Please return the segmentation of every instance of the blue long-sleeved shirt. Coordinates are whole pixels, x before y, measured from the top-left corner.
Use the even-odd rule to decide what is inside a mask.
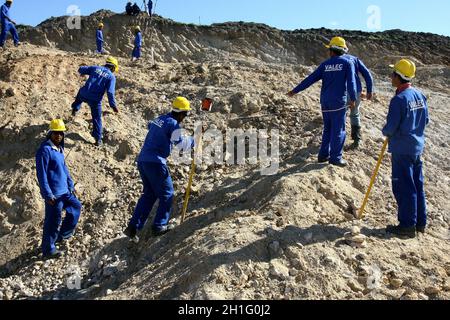
[[[96,37],[97,43],[103,43],[104,41],[103,37],[103,33],[102,30],[98,29],[96,33]]]
[[[341,110],[347,106],[347,94],[352,101],[356,101],[356,90],[355,69],[353,64],[349,60],[342,56],[335,56],[325,61],[309,76],[298,85],[293,91],[295,94],[305,90],[318,81],[322,80],[321,98],[322,112],[331,112]]]
[[[49,140],[42,143],[36,154],[36,166],[37,176],[42,197],[46,200],[56,199],[70,192],[74,189],[74,183],[67,168],[62,148],[58,148]]]
[[[116,107],[115,92],[116,78],[109,68],[98,66],[83,66],[79,68],[79,73],[82,75],[89,75],[89,78],[83,87],[81,88],[80,93],[84,98],[90,101],[97,103],[101,101],[106,91],[109,101],[110,107],[114,108]]]
[[[186,150],[194,146],[194,141],[193,137],[183,137],[181,133],[181,128],[178,122],[172,117],[171,112],[170,114],[163,115],[149,123],[148,127],[149,131],[138,159],[139,162],[148,162],[166,164],[169,156],[174,145],[178,145],[181,149]]]
[[[140,48],[142,45],[142,36],[141,32],[138,32],[135,37],[135,39],[134,43],[135,47]]]
[[[362,91],[362,83],[360,78],[360,74],[362,75],[365,81],[367,89],[367,93],[373,93],[373,79],[372,75],[370,71],[360,59],[354,56],[347,54],[343,56],[348,59],[354,64],[355,70],[355,76],[357,89],[357,93],[360,94]]]
[[[421,92],[407,84],[398,91],[396,95],[391,101],[387,118],[387,122],[382,131],[384,136],[389,137],[389,152],[396,154],[407,155],[419,155],[423,153],[425,141],[425,136],[424,131],[429,122],[427,99]]]
[[[3,4],[0,9],[0,17],[1,25],[3,26],[9,23],[11,22],[6,18],[8,18],[10,19],[9,9],[8,6],[5,5],[7,4]]]

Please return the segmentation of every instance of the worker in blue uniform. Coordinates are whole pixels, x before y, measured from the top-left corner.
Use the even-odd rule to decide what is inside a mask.
[[[173,102],[172,112],[162,116],[150,122],[148,126],[149,131],[138,159],[138,169],[140,173],[144,188],[143,193],[138,202],[133,215],[124,234],[133,239],[137,239],[137,232],[143,229],[155,203],[159,198],[159,206],[156,215],[154,219],[152,228],[154,235],[162,235],[174,228],[169,223],[170,215],[174,194],[173,184],[167,164],[167,159],[172,151],[172,147],[175,145],[185,151],[194,147],[194,139],[191,137],[183,137],[181,134],[181,129],[180,125],[186,117],[191,109],[189,101],[183,97],[178,97]]]
[[[126,7],[126,14],[128,15],[132,15],[133,13],[132,3],[131,2],[127,2]]]
[[[59,258],[63,253],[56,248],[56,244],[72,237],[78,222],[82,207],[75,194],[74,183],[65,162],[64,151],[64,133],[66,129],[64,122],[59,118],[50,122],[50,129],[46,140],[41,145],[36,154],[36,166],[37,176],[42,197],[45,201],[45,217],[43,231],[42,246],[43,258]],[[66,215],[61,225],[63,208],[66,210]]]
[[[112,57],[108,57],[105,66],[81,66],[79,69],[79,73],[83,76],[88,74],[89,78],[83,87],[78,92],[76,99],[72,105],[72,115],[75,116],[80,109],[83,102],[88,104],[90,106],[93,122],[93,128],[92,135],[96,142],[94,143],[98,146],[102,145],[103,132],[102,119],[102,100],[106,91],[110,106],[114,110],[115,114],[119,112],[115,98],[115,92],[116,78],[114,73],[118,72],[119,66],[117,59]]]
[[[394,70],[391,76],[392,84],[397,89],[395,97],[391,101],[386,124],[382,131],[389,140],[389,151],[392,155],[392,188],[398,207],[398,215],[399,225],[387,227],[386,231],[397,236],[415,238],[416,232],[425,233],[427,224],[426,201],[424,189],[424,178],[422,170],[423,164],[421,157],[424,150],[425,140],[425,129],[429,122],[427,99],[420,91],[412,87],[411,81],[416,77],[416,65],[408,59],[402,59],[396,64],[391,66]]]
[[[99,23],[98,28],[96,32],[96,41],[97,49],[96,53],[103,54],[104,52],[103,46],[104,42],[103,33],[104,24],[103,23]]]
[[[150,0],[148,2],[148,12],[150,17],[152,16],[153,2],[154,1]]]
[[[0,43],[0,47],[3,48],[6,40],[7,35],[8,31],[12,35],[14,43],[16,47],[20,45],[18,32],[17,31],[15,27],[16,23],[16,22],[11,19],[9,11],[12,5],[13,1],[14,0],[6,0],[5,4],[3,4],[0,8],[0,20],[1,24]]]
[[[373,97],[374,85],[373,77],[370,71],[365,65],[358,57],[348,54],[347,48],[344,57],[350,60],[354,65],[355,71],[355,75],[357,90],[356,102],[354,107],[350,109],[351,133],[351,137],[353,141],[352,145],[347,149],[354,150],[359,148],[362,137],[361,128],[361,121],[360,110],[362,99],[362,83],[360,75],[364,78],[366,85],[367,92],[366,97],[367,100],[372,100]]]
[[[308,88],[315,83],[322,80],[321,99],[322,112],[324,124],[322,143],[318,158],[318,163],[323,163],[328,162],[333,165],[341,167],[347,166],[347,162],[343,158],[343,152],[346,136],[345,130],[347,106],[349,104],[352,109],[355,105],[356,97],[356,85],[354,64],[344,57],[347,48],[344,38],[336,37],[331,40],[330,44],[326,46],[329,50],[330,58],[321,64],[314,72],[291,91],[287,95],[291,97]],[[351,102],[348,102],[348,96]]]
[[[140,14],[141,10],[139,6],[138,6],[136,2],[132,5],[131,10],[131,15],[136,16],[138,16]]]
[[[139,26],[136,26],[134,30],[135,32],[134,48],[132,54],[132,61],[134,61],[140,58],[141,56],[142,39],[142,35],[141,30]]]

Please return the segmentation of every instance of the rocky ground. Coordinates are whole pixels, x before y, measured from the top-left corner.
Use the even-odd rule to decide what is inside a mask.
[[[143,36],[153,41],[153,56],[147,46],[144,59],[136,64],[128,61],[130,45],[117,45],[126,32],[117,32],[117,37],[109,36],[109,50],[118,55],[121,65],[117,86],[120,115],[104,107],[105,145],[98,149],[89,134],[91,122],[87,105],[74,120],[70,115],[70,105],[84,79],[75,72],[80,64],[102,64],[104,58],[89,53],[87,28],[93,28],[101,16],[112,31],[135,23],[107,12],[100,12],[82,21],[86,28],[80,33],[63,31],[63,18],[52,19],[33,29],[22,29],[26,44],[0,52],[0,299],[448,299],[450,295],[450,200],[450,168],[446,162],[449,157],[450,117],[447,104],[450,93],[447,85],[450,74],[447,54],[449,38],[396,31],[374,34],[372,42],[364,40],[367,34],[343,32],[351,40],[354,50],[376,73],[377,98],[372,102],[364,101],[363,118],[364,145],[361,150],[345,154],[350,166],[346,169],[315,164],[322,126],[319,102],[320,84],[292,99],[283,95],[305,77],[324,56],[320,41],[332,32],[324,30],[286,32],[259,25],[226,24],[209,27],[188,26],[158,18],[152,22],[141,18],[140,25],[149,25]],[[258,165],[202,165],[197,170],[187,221],[165,236],[155,239],[146,229],[137,245],[121,236],[142,189],[135,161],[146,134],[147,121],[170,109],[170,101],[178,95],[185,95],[199,108],[200,100],[207,95],[215,100],[214,109],[207,119],[209,127],[225,132],[235,128],[280,130],[280,170],[273,176],[262,176]],[[361,203],[383,141],[380,131],[384,123],[392,91],[387,80],[389,70],[384,67],[406,53],[419,65],[418,85],[429,97],[431,122],[424,159],[430,220],[429,233],[412,240],[404,241],[387,236],[383,227],[396,222],[394,201],[391,190],[389,156],[384,162],[364,220],[354,220],[355,210]],[[66,255],[58,261],[42,261],[39,252],[43,215],[43,206],[35,176],[34,155],[47,130],[48,120],[61,116],[70,128],[66,138],[67,160],[84,207],[77,234],[65,247]],[[174,215],[179,225],[179,214],[190,167],[171,163],[177,196]],[[418,52],[413,45],[399,48],[395,42],[404,39],[422,40],[424,49]],[[204,117],[196,110],[184,126],[189,130]],[[180,46],[170,51],[174,42]]]

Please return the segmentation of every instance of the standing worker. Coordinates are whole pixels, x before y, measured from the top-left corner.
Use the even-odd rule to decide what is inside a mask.
[[[96,32],[96,39],[97,49],[96,53],[102,54],[104,53],[103,44],[104,44],[103,31],[104,25],[101,21],[98,26],[98,28]]]
[[[131,2],[127,2],[126,7],[126,14],[128,15],[132,15],[132,11],[133,11],[132,7],[132,3]]]
[[[134,16],[138,16],[140,14],[141,10],[137,4],[136,2],[135,2],[132,7],[132,15]]]
[[[153,2],[154,1],[150,0],[148,2],[148,12],[150,17],[152,16]]]
[[[349,106],[354,107],[356,99],[356,85],[354,65],[347,59],[343,56],[347,48],[344,38],[333,38],[328,46],[330,58],[321,64],[314,72],[291,91],[287,95],[291,97],[308,88],[315,83],[322,80],[321,98],[322,112],[324,122],[324,126],[322,144],[318,158],[318,163],[323,163],[328,162],[333,165],[341,167],[347,166],[347,162],[343,160],[343,149],[346,137],[345,127],[348,95],[350,98]]]
[[[386,231],[397,236],[405,236],[411,238],[416,237],[416,232],[425,233],[427,223],[426,202],[424,188],[424,179],[422,170],[423,164],[421,157],[424,149],[425,139],[425,129],[429,122],[427,99],[420,91],[412,87],[411,82],[416,73],[416,66],[411,60],[403,59],[392,66],[394,70],[391,76],[392,85],[397,88],[395,97],[391,101],[387,118],[387,123],[383,129],[383,135],[389,139],[389,151],[392,155],[392,183],[393,191],[398,207],[398,219],[400,223],[398,226],[388,226]]]
[[[141,30],[139,26],[136,26],[134,30],[135,32],[134,48],[132,54],[132,61],[134,61],[140,58],[141,56],[142,38]]]
[[[3,48],[6,40],[7,34],[9,32],[10,32],[13,38],[14,44],[16,47],[20,45],[18,33],[15,27],[16,24],[17,23],[10,18],[9,10],[12,6],[13,0],[6,0],[5,4],[3,4],[0,8],[1,31],[0,38],[0,47]]]
[[[194,139],[191,137],[182,137],[180,125],[186,117],[191,109],[189,101],[183,97],[178,97],[173,102],[172,112],[161,116],[155,120],[151,121],[148,126],[149,131],[138,159],[138,167],[144,187],[143,193],[138,202],[133,215],[126,230],[123,232],[132,239],[137,239],[136,235],[138,231],[143,229],[157,199],[159,199],[159,206],[153,224],[152,229],[155,236],[162,235],[173,229],[173,226],[169,225],[170,213],[174,195],[173,183],[167,165],[167,159],[171,152],[173,145],[179,145],[182,150],[190,150],[194,145]]]
[[[94,137],[96,146],[101,146],[102,144],[103,133],[102,120],[102,100],[106,91],[110,106],[117,114],[119,111],[116,104],[115,95],[116,76],[113,74],[119,71],[119,67],[117,59],[108,56],[105,66],[81,66],[78,72],[83,76],[88,74],[89,78],[83,87],[80,89],[72,106],[72,115],[75,116],[80,109],[83,102],[87,103],[90,107],[93,121],[93,129],[92,136]]]
[[[359,58],[354,56],[347,53],[343,56],[348,59],[353,63],[355,70],[355,75],[357,90],[356,102],[354,107],[350,108],[351,131],[351,135],[353,143],[348,149],[358,149],[362,138],[361,131],[361,122],[360,109],[362,97],[362,83],[360,78],[360,74],[362,75],[365,81],[367,89],[367,94],[366,96],[367,100],[372,100],[373,94],[373,78],[371,73],[365,65]],[[348,49],[345,50],[348,52]]]
[[[63,254],[56,248],[56,244],[72,237],[80,216],[82,206],[81,205],[75,194],[74,183],[71,177],[65,161],[64,152],[64,133],[66,129],[64,122],[60,119],[51,121],[48,135],[45,141],[41,145],[36,155],[36,170],[41,194],[45,201],[45,215],[42,244],[42,251],[45,259],[58,258]],[[61,225],[63,208],[66,210],[66,215]]]

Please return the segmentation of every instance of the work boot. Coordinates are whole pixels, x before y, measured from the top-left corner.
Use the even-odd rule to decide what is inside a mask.
[[[351,135],[353,142],[350,146],[346,147],[346,151],[355,150],[359,148],[360,147],[361,137],[361,127],[359,126],[352,126],[351,133]]]
[[[320,156],[318,159],[318,163],[324,163],[329,162],[330,158],[329,157],[325,158],[320,158]]]
[[[58,237],[55,243],[55,244],[59,244],[64,245],[64,243],[69,239],[66,239],[62,237]]]
[[[345,147],[345,151],[350,151],[359,149],[360,145],[360,140],[355,140],[352,144]]]
[[[415,227],[407,228],[399,226],[391,226],[393,225],[386,227],[386,232],[390,234],[392,234],[398,237],[402,237],[411,238],[411,239],[416,237],[416,229]]]
[[[63,255],[63,252],[59,250],[55,250],[53,253],[45,255],[43,255],[43,259],[46,260],[58,259],[59,258]]]
[[[72,233],[64,237],[60,235],[57,238],[56,242],[55,242],[56,244],[68,242],[74,235],[74,232],[72,232]]]
[[[331,165],[340,167],[342,168],[347,167],[348,163],[345,160],[341,159],[340,161],[336,162],[330,162]]]
[[[354,141],[359,140],[359,142],[362,138],[361,133],[361,127],[359,126],[352,126],[352,131],[351,136]]]
[[[139,237],[137,235],[137,231],[136,229],[129,226],[122,232],[132,241],[136,243],[139,242]]]
[[[426,232],[426,227],[424,226],[417,226],[416,229],[417,232],[420,233],[425,234]]]
[[[15,47],[18,47],[22,44],[19,42],[14,44]]]
[[[96,140],[95,145],[98,147],[102,146],[103,143],[101,139],[97,139],[99,140]]]
[[[153,235],[157,237],[157,236],[161,236],[169,232],[175,228],[176,227],[172,224],[171,224],[158,228],[153,227],[152,230]]]

